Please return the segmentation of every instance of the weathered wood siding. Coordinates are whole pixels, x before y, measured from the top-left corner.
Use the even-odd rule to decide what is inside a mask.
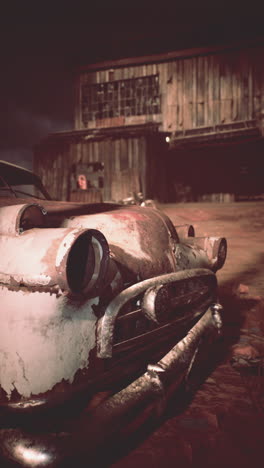
[[[75,124],[76,129],[145,123],[151,121],[160,122],[160,130],[171,132],[179,132],[194,128],[209,127],[221,124],[258,119],[260,116],[264,101],[264,49],[262,45],[252,47],[246,47],[205,54],[196,55],[194,51],[192,56],[176,58],[153,63],[125,66],[115,66],[113,61],[111,68],[100,70],[89,69],[82,71],[76,81]],[[107,119],[91,120],[84,124],[82,120],[81,106],[82,98],[82,86],[86,84],[105,83],[120,80],[150,76],[158,74],[159,80],[162,113],[156,114],[123,116]]]
[[[146,163],[147,139],[143,136],[138,137],[109,138],[100,140],[86,140],[65,142],[58,138],[57,142],[53,143],[48,142],[40,145],[35,149],[34,162],[34,170],[41,178],[52,198],[65,200],[69,199],[70,189],[70,178],[73,166],[77,164],[86,164],[94,162],[100,162],[104,164],[104,177],[103,200],[119,200],[141,190],[148,196],[146,191],[147,187],[146,178]]]
[[[104,163],[104,186],[102,190],[103,200],[119,200],[141,190],[146,197],[163,201],[174,200],[183,186],[202,199],[212,198],[214,194],[222,194],[220,198],[232,197],[241,192],[232,185],[241,165],[246,160],[248,169],[248,180],[256,172],[253,166],[260,167],[258,162],[251,167],[246,158],[239,155],[234,163],[232,179],[228,186],[210,187],[215,162],[198,153],[188,153],[187,144],[196,145],[202,135],[202,144],[211,141],[222,132],[229,142],[235,137],[242,146],[248,135],[257,139],[264,135],[264,48],[263,41],[253,45],[186,51],[171,52],[157,56],[118,60],[89,66],[80,71],[76,78],[75,87],[75,129],[62,135],[54,135],[36,148],[34,158],[34,169],[40,176],[53,198],[65,200],[70,198],[70,179],[74,164]],[[192,164],[194,174],[203,165],[205,174],[200,187],[189,175],[189,165]],[[222,179],[229,179],[224,175],[231,171],[229,162],[220,153],[214,158],[224,166]],[[245,186],[250,187],[242,193],[252,193],[250,180]],[[180,150],[183,140],[186,152],[181,156]],[[170,145],[166,145],[165,138],[170,133]],[[75,191],[73,197],[84,197]],[[115,108],[115,95],[119,104]],[[231,160],[235,161],[233,148]],[[95,85],[91,94],[90,85]],[[263,154],[258,150],[257,155]],[[88,198],[92,196],[86,192]]]

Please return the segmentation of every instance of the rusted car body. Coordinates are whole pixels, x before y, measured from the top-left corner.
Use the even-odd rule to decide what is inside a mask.
[[[31,434],[28,439],[19,427],[47,415],[66,416],[74,407],[79,415],[98,392],[110,392],[113,396],[105,403],[99,406],[84,426],[87,432],[99,424],[101,429],[109,427],[120,413],[124,414],[139,401],[149,402],[153,393],[175,380],[181,380],[189,372],[202,336],[209,333],[216,334],[221,327],[220,307],[217,303],[217,288],[216,271],[224,265],[226,254],[226,240],[222,238],[196,238],[193,227],[180,220],[176,228],[165,214],[154,208],[103,203],[88,205],[70,202],[52,201],[38,177],[29,171],[0,161],[0,311],[1,317],[0,340],[0,414],[8,426],[12,420],[13,428],[0,430],[2,456],[13,459],[22,466],[34,466],[17,447],[29,443],[48,457],[40,466],[60,466],[66,456],[55,444],[64,444],[66,454],[70,444],[66,440],[57,438],[46,443]],[[82,436],[82,450],[78,444],[71,446],[71,454],[82,451],[86,445]],[[48,456],[50,445],[53,456]]]

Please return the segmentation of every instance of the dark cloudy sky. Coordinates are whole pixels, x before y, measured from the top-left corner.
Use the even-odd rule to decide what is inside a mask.
[[[74,71],[78,66],[99,60],[153,53],[182,48],[186,48],[262,36],[263,15],[260,2],[253,0],[249,2],[205,0],[158,0],[99,0],[94,1],[40,0],[31,1],[23,0],[14,1],[10,0],[0,7],[0,52],[1,56],[0,95],[0,159],[6,159],[31,167],[32,147],[50,132],[72,128],[72,79]]]

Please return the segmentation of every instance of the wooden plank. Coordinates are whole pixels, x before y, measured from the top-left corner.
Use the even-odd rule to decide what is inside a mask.
[[[69,186],[69,176],[71,169],[71,162],[69,159],[68,155],[67,146],[63,145],[62,152],[62,163],[63,171],[62,186],[63,196],[63,200],[68,200],[69,198],[70,187]]]
[[[263,52],[264,52],[263,48],[258,50],[257,49],[256,53],[259,57],[259,62],[258,60],[259,66],[259,71],[261,87],[260,92],[261,92],[260,99],[260,105],[261,111],[259,116],[258,117],[261,121],[262,136],[263,134],[264,136],[264,112],[263,114],[264,106],[264,69]]]
[[[73,167],[73,165],[78,164],[83,162],[82,159],[82,157],[78,158],[76,150],[75,145],[74,143],[70,143],[67,150],[68,168],[68,175],[72,173]],[[67,199],[69,200],[70,198],[70,189],[67,195]],[[83,153],[82,150],[80,155],[81,157]]]
[[[169,131],[171,131],[175,130],[176,126],[176,109],[177,93],[176,78],[177,80],[176,73],[176,66],[175,62],[171,62],[168,66],[167,100],[167,127]]]
[[[197,61],[194,57],[192,60],[191,58],[192,78],[192,127],[197,127]]]
[[[232,95],[232,107],[231,120],[234,121],[238,120],[238,111],[239,91],[239,81],[237,69],[237,62],[235,54],[233,54],[232,59],[232,75],[231,79]]]
[[[146,195],[148,199],[150,197],[152,180],[151,177],[152,156],[151,146],[152,138],[148,137],[146,140],[146,151],[145,149],[146,161],[147,169],[145,179],[145,185]]]
[[[224,104],[225,96],[225,87],[226,89],[225,82],[226,77],[225,74],[225,67],[224,58],[225,57],[221,56],[220,67],[220,122],[223,123],[225,122],[225,108]]]
[[[187,82],[186,78],[188,74],[188,60],[183,60],[183,127],[184,131],[187,127],[188,129],[188,107]]]
[[[111,78],[111,69],[106,69],[105,72],[105,82],[109,83],[107,82],[112,81]]]
[[[171,100],[171,131],[175,131],[177,128],[177,113],[178,93],[177,72],[177,62],[173,61],[172,64],[172,79]]]
[[[112,188],[111,190],[112,182],[112,146],[113,144],[111,140],[106,140],[104,143],[104,174],[105,194],[106,200],[111,200],[112,198]]]
[[[100,141],[99,150],[99,159],[100,161],[103,165],[103,181],[104,179],[103,185],[103,189],[101,189],[103,201],[107,199],[109,199],[109,197],[106,198],[106,190],[105,165],[105,140],[101,140],[103,141]]]
[[[127,70],[127,78],[129,79],[133,78],[133,67],[128,67]]]
[[[144,66],[140,65],[136,67],[135,70],[135,77],[142,77],[143,75],[143,67]]]
[[[247,112],[247,102],[245,102],[245,86],[247,86],[248,77],[244,74],[246,73],[245,68],[245,61],[244,52],[240,51],[238,55],[238,68],[237,72],[239,81],[238,86],[239,90],[238,101],[238,120],[243,120],[246,118]]]
[[[128,150],[127,148],[128,154],[128,167],[130,170],[133,166],[133,153],[132,140],[133,139],[129,138],[127,140]]]
[[[114,149],[115,167],[115,171],[118,172],[120,171],[120,141],[121,140],[117,139],[115,140],[114,141]]]
[[[125,68],[121,68],[120,70],[119,68],[120,79],[123,79],[121,80],[125,79]]]
[[[220,123],[220,66],[218,57],[213,56],[215,57],[212,57],[213,75],[213,107],[214,125],[216,125]]]
[[[119,80],[122,79],[122,69],[120,68],[115,68],[114,70],[115,76],[115,80]]]
[[[146,75],[150,75],[154,74],[153,71],[153,64],[146,64]]]
[[[249,116],[249,59],[247,54],[243,53],[243,58],[241,70],[241,74],[243,78],[243,92],[242,96],[243,110],[243,115],[242,119],[244,120],[248,120]]]
[[[62,145],[61,153],[61,157],[62,177],[62,182],[61,180],[62,187],[63,199],[66,200],[68,199],[69,191],[69,173],[70,173],[69,169],[69,165],[67,159],[66,157],[65,159],[65,149],[64,145]]]
[[[240,53],[237,57],[237,66],[236,70],[237,84],[237,110],[238,120],[242,120],[243,116],[242,103],[243,83],[243,78],[241,74],[241,60]]]
[[[138,164],[139,149],[138,146],[138,138],[134,138],[133,142],[134,144],[134,169],[138,170],[139,165]]]
[[[253,72],[253,78],[252,82],[253,92],[253,114],[254,118],[260,118],[261,112],[264,108],[264,92],[263,88],[264,84],[263,81],[264,77],[263,50],[256,49],[252,57],[253,65],[252,64]]]
[[[183,100],[182,91],[182,62],[178,61],[176,63],[175,61],[176,69],[176,84],[177,88],[176,99],[176,130],[181,130],[182,128],[183,121],[182,106],[182,98]]]
[[[114,142],[113,140],[109,140],[109,153],[108,157],[109,161],[108,170],[109,170],[108,175],[109,183],[110,189],[111,187],[110,199],[113,199],[113,185],[112,187],[113,181],[113,172],[115,169],[114,162],[115,164],[114,157]]]
[[[89,147],[90,143],[87,141],[85,141],[82,145],[82,157],[80,158],[78,157],[76,162],[81,162],[81,161],[85,164],[87,164],[89,160]]]
[[[64,197],[62,181],[63,177],[62,158],[61,151],[59,148],[56,159],[57,161],[57,170],[55,176],[55,182],[57,186],[58,194],[58,198],[61,200],[65,200],[67,195],[67,193],[65,193],[65,199]]]
[[[253,65],[251,57],[252,56],[248,56],[248,119],[253,119]]]
[[[177,71],[178,69],[177,78],[177,85],[178,89],[177,94],[177,127],[180,131],[183,127],[183,78],[184,80],[183,73],[183,62],[184,61],[180,60],[177,63]]]
[[[84,126],[82,121],[81,108],[81,80],[82,76],[81,75],[74,78],[74,103],[73,101],[74,109],[74,128],[77,129],[82,129]]]
[[[209,125],[208,120],[209,115],[208,102],[208,98],[209,78],[209,62],[208,57],[204,57],[204,125],[207,126]]]
[[[159,77],[160,96],[161,102],[161,108],[162,120],[163,122],[164,114],[163,109],[164,105],[163,86],[163,81],[162,68],[159,63],[158,65],[157,63],[157,73]]]
[[[160,86],[161,101],[162,119],[162,127],[163,131],[167,131],[168,129],[168,103],[167,98],[168,100],[167,91],[167,63],[163,63],[159,65],[159,74],[160,80],[159,78]]]
[[[72,162],[78,164],[82,161],[83,157],[83,151],[82,153],[83,146],[82,144],[78,142],[75,146],[75,155],[74,153]]]
[[[197,60],[197,126],[203,126],[205,123],[204,114],[205,100],[204,96],[205,92],[204,69],[204,61],[205,61],[204,57],[198,57]]]
[[[208,60],[208,82],[207,103],[207,121],[209,126],[213,125],[214,124],[213,105],[213,91],[214,83],[213,62],[213,57],[210,55],[207,60]]]
[[[101,203],[102,201],[102,194],[100,190],[96,189],[91,189],[87,190],[79,190],[71,193],[70,196],[70,201],[72,201],[84,203]]]
[[[53,158],[52,165],[52,170],[50,173],[50,182],[52,189],[52,190],[55,195],[55,197],[58,201],[59,197],[60,199],[58,191],[58,186],[56,182],[57,163],[57,155]]]
[[[102,78],[104,73],[105,73],[104,69],[102,72],[100,69],[97,73],[97,83],[101,83],[103,82],[103,78]]]
[[[138,169],[138,140],[135,136],[133,139],[133,169],[139,170]]]
[[[93,158],[89,161],[91,162],[92,162],[92,163],[97,161],[96,156],[96,146],[98,142],[95,140],[93,141],[92,142],[92,147],[91,158]]]
[[[43,162],[41,165],[41,161],[45,161],[46,165],[47,164],[47,160],[45,157],[45,150],[38,148],[35,153],[34,156],[33,162],[34,164],[33,168],[36,173],[41,179],[43,183],[47,190],[48,190],[47,182],[46,179],[47,179],[48,167],[44,175],[43,172]],[[36,157],[36,161],[35,159]]]
[[[112,174],[113,179],[112,183],[113,191],[113,199],[117,201],[127,197],[131,196],[139,191],[139,184],[138,171],[134,169],[126,169],[122,171],[114,171]]]
[[[95,141],[94,146],[94,162],[98,162],[99,160],[99,142],[97,141]]]
[[[98,140],[98,161],[104,163],[104,140],[100,140],[99,142]]]
[[[129,72],[127,67],[124,67],[123,72],[123,79],[128,79],[129,77]]]
[[[141,137],[141,148],[140,169],[140,173],[139,171],[140,177],[140,192],[141,190],[145,199],[146,197],[146,176],[147,172],[146,153],[146,139],[145,137]]]
[[[108,74],[106,70],[101,70],[100,73],[100,81],[101,83],[105,83],[107,80]]]
[[[193,70],[193,66],[192,59],[187,59],[189,60],[184,61],[184,81],[185,87],[184,85],[185,90],[184,94],[185,98],[184,114],[184,127],[185,129],[190,128],[192,128],[193,124]]]
[[[94,145],[93,141],[90,141],[88,145],[89,152],[88,153],[88,161],[89,163],[93,161],[93,145]]]
[[[120,145],[120,170],[123,171],[124,169],[128,169],[128,164],[129,166],[128,159],[128,152],[127,143],[127,139],[123,138],[121,138]]]
[[[225,118],[227,122],[231,122],[232,118],[232,54],[231,56],[230,53],[226,56],[226,92],[225,113]]]
[[[111,199],[117,201],[119,201],[119,188],[118,184],[117,175],[116,171],[112,171],[112,186],[111,191],[112,191],[111,195]]]

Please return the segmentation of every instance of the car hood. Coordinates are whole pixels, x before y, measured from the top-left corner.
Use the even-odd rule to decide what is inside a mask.
[[[22,198],[1,197],[0,202],[0,206],[4,206],[15,205],[23,204],[36,203],[45,208],[48,214],[53,215],[75,216],[79,215],[100,213],[122,208],[122,205],[114,203],[98,203],[90,204],[92,203],[72,202],[64,201],[44,200],[32,197]]]

